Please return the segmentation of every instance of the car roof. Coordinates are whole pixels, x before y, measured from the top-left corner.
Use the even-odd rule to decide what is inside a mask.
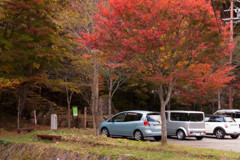
[[[149,113],[159,113],[161,112],[152,111],[138,110],[131,110],[127,111],[123,111],[119,113],[131,112],[136,113],[136,112],[139,113],[146,113],[144,114]]]
[[[208,115],[206,116],[213,117],[232,117],[229,115],[220,115],[214,114],[216,115]]]
[[[218,110],[214,113],[219,112],[240,112],[240,109],[220,109],[222,110]]]
[[[177,112],[181,113],[179,112],[184,113],[204,113],[201,111],[194,111],[180,110],[166,110],[166,112]]]

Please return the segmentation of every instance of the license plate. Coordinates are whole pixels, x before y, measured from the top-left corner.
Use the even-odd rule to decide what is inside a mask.
[[[160,124],[154,124],[154,128],[158,129],[162,127],[161,126]]]
[[[200,136],[201,134],[200,133],[196,133],[196,136]]]

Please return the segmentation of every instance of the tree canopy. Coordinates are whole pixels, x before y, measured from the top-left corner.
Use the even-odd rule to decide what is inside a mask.
[[[204,0],[198,0],[194,1],[188,0],[134,0],[130,1],[126,0],[110,0],[106,5],[102,3],[99,4],[99,11],[95,16],[95,23],[96,27],[95,32],[89,35],[88,33],[82,33],[84,38],[79,38],[79,42],[92,48],[100,50],[106,54],[119,61],[123,61],[127,64],[138,69],[139,73],[145,75],[146,80],[154,82],[158,91],[161,107],[163,137],[165,136],[166,127],[164,110],[177,83],[181,81],[181,77],[188,75],[188,80],[192,81],[195,78],[188,73],[199,73],[203,76],[211,76],[220,72],[225,72],[221,78],[228,77],[231,67],[226,64],[222,60],[228,56],[228,50],[234,48],[228,41],[229,36],[228,27],[222,27],[220,33],[211,3]],[[205,68],[211,69],[211,72],[206,72]],[[164,137],[161,142],[167,141]]]

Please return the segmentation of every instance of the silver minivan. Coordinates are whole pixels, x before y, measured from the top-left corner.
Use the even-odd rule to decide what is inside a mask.
[[[185,139],[185,137],[196,137],[197,140],[201,140],[206,133],[205,128],[205,120],[204,122],[205,117],[204,113],[199,111],[190,111],[168,110],[167,112],[166,110],[167,129],[167,135],[170,136],[177,136],[178,139],[181,140]]]

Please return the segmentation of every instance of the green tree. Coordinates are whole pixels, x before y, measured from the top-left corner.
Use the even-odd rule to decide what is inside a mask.
[[[81,32],[83,31],[87,33],[93,33],[95,29],[95,25],[93,17],[94,14],[97,10],[98,0],[65,0],[67,1],[62,1],[62,2],[58,8],[56,14],[57,14],[57,18],[53,18],[53,21],[62,29],[72,37],[72,39],[76,39],[81,36]],[[92,65],[90,72],[88,73],[92,75],[90,79],[91,87],[91,104],[90,104],[93,117],[93,121],[94,135],[98,135],[97,116],[98,109],[99,89],[99,71],[100,57],[100,53],[95,50],[93,50],[87,46],[85,45],[86,46],[81,45],[81,47],[85,49],[80,51],[75,51],[83,55],[83,59],[85,57],[84,55],[90,56],[92,58],[87,61]],[[61,6],[64,4],[64,7]],[[87,97],[86,95],[83,97]]]
[[[59,55],[56,48],[55,43],[54,45],[56,34],[56,27],[47,16],[52,13],[51,6],[54,1],[48,0],[10,0],[8,1],[4,1],[2,5],[0,10],[2,11],[3,16],[1,17],[0,34],[1,39],[0,44],[1,48],[0,55],[1,63],[0,65],[1,77],[6,77],[20,81],[18,89],[18,98],[17,102],[18,116],[18,120],[21,116],[21,112],[25,105],[26,94],[29,87],[41,78],[45,71],[49,69],[53,69],[59,65],[57,60]],[[19,126],[19,120],[18,122],[18,128]]]

